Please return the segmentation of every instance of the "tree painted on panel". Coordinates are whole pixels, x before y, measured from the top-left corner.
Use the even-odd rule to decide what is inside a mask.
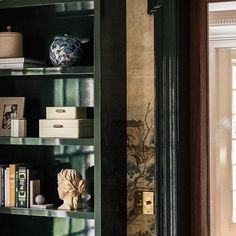
[[[154,165],[155,149],[154,126],[154,122],[151,114],[153,110],[151,107],[151,102],[148,102],[147,107],[143,120],[128,120],[128,126],[127,134],[128,156],[128,192],[128,218],[130,222],[137,217],[133,214],[134,212],[134,195],[135,191],[140,190],[144,190],[149,191],[154,189]]]

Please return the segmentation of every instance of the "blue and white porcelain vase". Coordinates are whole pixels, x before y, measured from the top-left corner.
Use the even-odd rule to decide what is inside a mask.
[[[81,50],[82,43],[75,37],[66,34],[63,36],[56,36],[55,35],[54,40],[50,46],[49,52],[49,56],[51,61],[54,66],[59,66],[63,67],[76,66],[80,64],[82,57],[82,48]]]

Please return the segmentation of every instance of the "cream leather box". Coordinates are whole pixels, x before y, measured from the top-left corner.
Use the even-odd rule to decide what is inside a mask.
[[[46,119],[78,119],[93,118],[93,108],[91,107],[46,107]]]
[[[39,137],[45,137],[66,138],[72,138],[93,137],[93,124],[94,120],[92,119],[80,119],[68,120],[43,119],[39,120]]]

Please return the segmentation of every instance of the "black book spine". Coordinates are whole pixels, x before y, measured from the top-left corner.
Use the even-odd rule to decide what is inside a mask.
[[[27,207],[27,196],[26,189],[27,191],[26,180],[26,168],[24,167],[19,167],[18,172],[18,201],[17,199],[18,203],[18,207]]]
[[[1,206],[5,206],[5,168],[3,167],[1,167],[1,181],[0,179],[1,183],[1,203],[0,201]]]

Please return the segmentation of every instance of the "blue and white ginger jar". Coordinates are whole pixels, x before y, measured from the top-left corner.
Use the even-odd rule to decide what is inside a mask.
[[[75,37],[70,36],[66,34],[63,36],[56,36],[55,35],[54,40],[50,46],[49,52],[49,56],[51,61],[54,66],[59,66],[64,67],[75,66],[80,64],[82,57],[82,48],[81,50],[82,43]]]

